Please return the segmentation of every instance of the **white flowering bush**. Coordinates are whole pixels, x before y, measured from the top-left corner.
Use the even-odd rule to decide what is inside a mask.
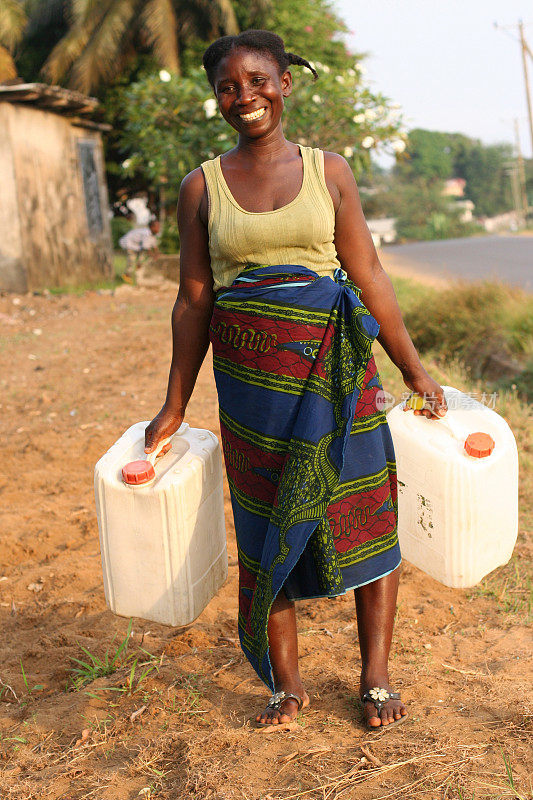
[[[121,145],[123,149],[122,167],[126,175],[143,174],[153,185],[164,185],[167,203],[175,203],[182,178],[203,161],[231,149],[236,143],[236,134],[222,118],[203,69],[195,69],[186,77],[171,76],[164,70],[144,78],[128,87],[121,96]],[[356,62],[340,72],[317,62],[318,80],[314,83],[308,71],[292,68],[294,83],[293,93],[286,102],[284,128],[287,138],[302,144],[340,153],[348,160],[356,176],[369,166],[371,152],[377,148],[400,155],[406,147],[400,111],[381,95],[373,93],[362,83],[360,66]]]
[[[349,162],[356,176],[369,167],[371,151],[378,150],[399,156],[405,148],[406,135],[399,107],[390,103],[382,94],[372,92],[364,82],[362,65],[356,62],[342,70],[332,70],[326,65],[314,61],[319,77],[315,82],[308,71],[292,68],[294,83],[293,92],[286,102],[286,112],[284,130],[289,139],[342,154]]]
[[[170,205],[176,202],[181,181],[186,174],[206,160],[233,147],[235,142],[235,134],[221,116],[203,70],[199,68],[186,77],[171,76],[170,81],[160,74],[150,75],[129,86],[121,96],[121,118],[122,126],[120,141],[126,157],[121,163],[126,176],[143,175],[148,183],[157,186],[164,185],[166,201]]]

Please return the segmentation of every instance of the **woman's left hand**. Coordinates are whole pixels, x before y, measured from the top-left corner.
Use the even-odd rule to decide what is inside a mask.
[[[444,416],[447,411],[447,407],[442,387],[422,368],[421,372],[414,375],[403,376],[405,385],[414,392],[421,396],[425,400],[423,409],[414,409],[414,415],[422,415],[430,419],[438,419]],[[410,410],[405,403],[404,411]]]

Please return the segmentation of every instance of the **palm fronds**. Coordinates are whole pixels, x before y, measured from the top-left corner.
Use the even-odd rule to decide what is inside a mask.
[[[25,12],[21,3],[16,0],[0,0],[0,82],[17,77],[17,69],[12,54],[18,44],[22,39],[28,20]]]

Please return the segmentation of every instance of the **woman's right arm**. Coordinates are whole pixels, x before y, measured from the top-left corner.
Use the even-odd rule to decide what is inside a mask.
[[[207,196],[202,170],[198,168],[185,177],[180,188],[177,214],[180,237],[180,278],[178,295],[172,313],[173,352],[166,399],[164,405],[148,426],[145,433],[145,452],[151,453],[161,439],[173,434],[181,423],[199,371],[209,346],[209,336],[208,331],[214,304],[213,282],[209,256],[207,222]]]

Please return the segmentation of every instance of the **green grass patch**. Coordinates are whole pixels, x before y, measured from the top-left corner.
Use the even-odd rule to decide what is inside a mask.
[[[455,359],[464,366],[472,379],[485,378],[494,387],[510,388],[514,386],[527,400],[533,396],[533,295],[500,282],[486,281],[475,283],[455,283],[449,288],[439,289],[422,285],[413,280],[394,277],[393,283],[406,326],[420,355],[429,355],[443,365]]]
[[[112,277],[85,282],[73,285],[66,284],[61,286],[52,287],[48,287],[46,291],[53,296],[72,295],[80,296],[89,291],[108,290],[112,290],[123,284],[122,275],[126,271],[127,261],[127,255],[122,251],[115,251],[113,254],[113,273]]]

